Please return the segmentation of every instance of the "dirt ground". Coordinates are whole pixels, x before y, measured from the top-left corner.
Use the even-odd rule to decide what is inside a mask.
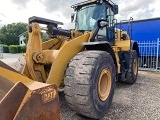
[[[160,120],[160,72],[156,73],[155,72],[151,72],[139,71],[139,73],[137,81],[134,85],[123,84],[121,83],[117,83],[113,100],[111,107],[108,111],[108,113],[100,120]],[[90,120],[90,119],[79,115],[69,108],[65,99],[63,91],[59,94],[60,98],[61,107],[62,119],[65,120]],[[14,67],[14,65],[18,59],[18,57],[22,56],[22,54],[3,54],[4,58],[0,60],[1,60],[6,63],[13,67]]]

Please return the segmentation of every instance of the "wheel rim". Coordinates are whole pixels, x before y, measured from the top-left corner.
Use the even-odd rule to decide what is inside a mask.
[[[138,70],[137,67],[138,69],[138,63],[136,59],[135,58],[133,65],[133,69],[134,75],[136,75]]]
[[[108,98],[111,88],[111,82],[112,82],[111,78],[111,74],[110,70],[106,68],[107,69],[103,69],[103,71],[101,73],[98,84],[98,93],[100,100],[104,101]]]

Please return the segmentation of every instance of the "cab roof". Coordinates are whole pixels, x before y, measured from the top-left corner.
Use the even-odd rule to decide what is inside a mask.
[[[75,8],[81,6],[92,3],[96,2],[107,1],[112,5],[117,5],[110,0],[89,0],[87,1],[86,1],[72,5],[71,8]]]

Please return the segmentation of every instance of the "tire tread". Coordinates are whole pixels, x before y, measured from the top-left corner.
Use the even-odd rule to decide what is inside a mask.
[[[104,54],[106,54],[110,56],[111,57],[108,52],[102,51],[85,51],[78,53],[70,62],[66,71],[66,75],[64,80],[64,84],[66,85],[64,89],[64,93],[66,94],[66,99],[72,109],[76,111],[80,114],[90,117],[95,118],[99,118],[99,117],[95,111],[94,112],[93,107],[90,103],[90,98],[89,100],[90,93],[89,89],[91,86],[89,79],[87,79],[91,77],[91,72],[95,63],[97,62],[97,57],[101,56]],[[113,65],[115,64],[113,63],[115,62],[111,61]]]

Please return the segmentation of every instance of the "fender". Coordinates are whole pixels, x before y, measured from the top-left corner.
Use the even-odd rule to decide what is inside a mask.
[[[111,46],[108,41],[99,41],[97,42],[84,42],[83,44],[87,50],[100,50],[105,51],[109,53],[110,53],[110,54],[112,57],[114,61],[114,63],[117,69],[117,64],[115,54]]]
[[[138,44],[136,41],[132,40],[131,39],[131,43],[130,50],[136,50],[138,55],[139,58],[140,56],[140,54]]]

